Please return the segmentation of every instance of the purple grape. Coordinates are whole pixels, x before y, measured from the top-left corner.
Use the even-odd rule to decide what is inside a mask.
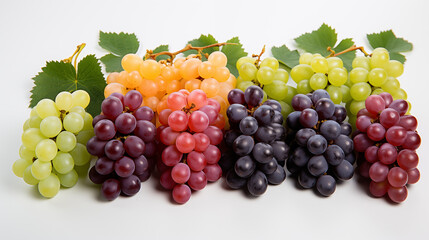
[[[326,197],[331,195],[335,192],[336,186],[336,182],[334,178],[332,176],[328,175],[322,175],[317,179],[316,186],[318,191],[321,195],[326,196]]]
[[[139,120],[138,122],[137,120],[136,126],[134,130],[134,134],[140,138],[145,142],[151,142],[155,140],[156,134],[156,128],[154,124],[148,121],[144,120]]]
[[[136,194],[140,190],[141,186],[141,182],[139,178],[135,175],[132,175],[126,178],[122,178],[120,181],[120,186],[122,193],[123,193],[128,196],[132,196]]]
[[[228,146],[232,146],[233,143],[237,137],[241,135],[242,134],[238,131],[234,130],[227,130],[225,133],[224,137],[225,141],[225,142]],[[259,131],[262,128],[258,128]],[[275,137],[276,136],[274,136],[273,141]]]
[[[92,155],[96,156],[101,157],[105,155],[104,151],[107,141],[104,141],[100,140],[95,136],[88,140],[88,141],[86,145],[87,149],[88,152]]]
[[[324,156],[322,155],[317,155],[312,157],[311,157],[307,165],[307,169],[310,174],[316,177],[320,176],[328,171],[329,166]]]
[[[105,144],[105,155],[110,159],[115,161],[123,157],[125,150],[122,142],[119,140],[113,139],[115,140],[111,140]]]
[[[345,135],[341,134],[335,139],[333,144],[337,145],[343,150],[345,155],[347,155],[353,152],[354,148],[354,144],[352,139],[349,137]]]
[[[395,109],[400,115],[401,116],[403,116],[408,110],[408,105],[407,101],[406,101],[402,99],[396,99],[398,100],[394,100],[389,106],[389,108]]]
[[[271,143],[276,140],[277,135],[276,132],[273,127],[269,126],[260,126],[257,130],[254,136],[255,138],[258,142]]]
[[[134,175],[139,175],[144,174],[144,173],[149,171],[150,169],[149,163],[145,156],[142,155],[134,159],[135,167]]]
[[[145,149],[145,143],[139,137],[135,136],[129,136],[125,139],[124,144],[124,148],[126,152],[130,157],[135,158],[136,158],[143,154]]]
[[[229,187],[233,189],[239,189],[245,186],[247,182],[247,179],[245,178],[243,178],[237,175],[235,171],[232,169],[227,173],[226,178],[226,182]]]
[[[111,160],[105,157],[98,158],[95,164],[95,168],[98,173],[102,175],[106,175],[111,174],[114,170],[114,161]]]
[[[153,117],[154,117],[154,113],[152,109],[146,106],[142,106],[134,111],[133,114],[137,121],[138,120],[143,120],[152,121]]]
[[[346,119],[347,115],[347,111],[345,107],[341,105],[335,105],[335,109],[333,114],[330,120],[333,120],[339,123],[341,123]]]
[[[299,120],[301,115],[301,111],[295,111],[291,113],[290,113],[287,118],[286,121],[288,127],[293,130],[298,130],[302,128],[302,127]]]
[[[307,145],[308,151],[315,155],[319,155],[324,153],[327,147],[327,143],[326,139],[322,136],[318,134],[314,135],[315,136],[310,137],[307,143]]]
[[[268,175],[274,173],[277,169],[278,164],[275,158],[272,158],[269,162],[262,164],[258,164],[258,169],[264,173],[266,175]]]
[[[132,175],[135,169],[135,164],[133,160],[131,158],[124,156],[115,162],[115,166],[114,166],[116,174],[121,177],[128,177]]]
[[[251,135],[255,134],[258,129],[258,124],[257,120],[254,117],[248,116],[241,120],[239,126],[241,133],[243,133],[245,135]]]
[[[326,90],[320,89],[316,90],[312,93],[311,101],[312,99],[313,104],[316,104],[320,99],[325,98],[330,99],[330,95],[329,94]]]
[[[341,126],[335,121],[331,120],[327,120],[320,125],[320,134],[325,137],[325,139],[329,141],[332,140],[336,139],[341,133]]]
[[[109,96],[115,97],[121,100],[122,104],[124,104],[124,95],[120,94],[122,93],[115,92],[113,93]]]
[[[235,104],[239,104],[243,105],[246,104],[244,96],[244,92],[242,90],[238,89],[232,89],[228,94],[228,101],[230,105],[237,103]]]
[[[267,105],[272,107],[275,111],[281,113],[282,109],[281,105],[278,101],[270,99],[266,100],[263,104],[263,105]]]
[[[252,151],[252,155],[255,160],[260,163],[264,164],[270,162],[274,155],[273,150],[273,149],[271,146],[271,145],[264,143],[259,143],[255,144]]]
[[[233,123],[239,123],[244,117],[248,116],[248,112],[245,106],[238,104],[233,104],[229,106],[227,110],[227,116],[230,122]]]
[[[301,113],[299,119],[300,124],[304,127],[310,128],[314,127],[317,123],[319,119],[318,120],[318,115],[316,111],[312,109],[304,109]]]
[[[115,124],[117,131],[123,134],[128,134],[132,132],[133,132],[136,127],[136,120],[134,116],[132,114],[128,113],[122,113],[117,118],[116,117]]]
[[[136,176],[141,180],[139,181],[144,182],[150,178],[151,174],[152,173],[148,170],[149,171],[146,171],[142,174]]]
[[[98,122],[103,119],[107,119],[108,118],[104,115],[98,115],[94,117],[92,123],[93,128],[96,124]]]
[[[341,163],[334,168],[334,172],[337,177],[342,180],[348,180],[352,178],[354,173],[354,168],[352,164],[346,160],[343,160]]]
[[[247,88],[244,93],[244,97],[246,102],[250,109],[257,106],[260,105],[262,101],[264,96],[263,91],[260,87],[253,85]]]
[[[104,99],[101,106],[102,111],[104,115],[108,118],[112,120],[116,119],[117,116],[123,112],[124,108],[122,103],[121,100],[115,97],[109,97],[105,99]]]
[[[249,156],[247,155],[240,158],[235,162],[234,169],[235,172],[239,177],[246,178],[250,177],[253,173],[256,168],[256,165],[252,158]]]
[[[313,104],[312,105],[312,100],[307,96],[303,94],[296,94],[292,99],[291,104],[294,110],[297,111],[302,111],[305,109],[311,108]]]
[[[142,103],[143,98],[139,91],[134,90],[130,90],[125,96],[124,99],[124,105],[131,111],[133,111],[140,107]]]
[[[109,179],[103,182],[101,190],[102,195],[105,199],[110,201],[116,199],[120,194],[121,190],[119,181],[115,179]]]
[[[154,157],[155,157],[157,149],[157,146],[155,142],[146,142],[145,145],[145,150],[143,154],[147,157],[149,158]]]
[[[313,176],[313,175],[309,173],[307,169],[303,169],[298,176],[298,182],[303,188],[308,189],[314,187],[316,183],[317,179],[317,178]]]
[[[263,105],[259,107],[254,111],[253,116],[258,122],[259,124],[264,125],[268,125],[272,123],[274,118],[275,113],[274,109],[270,106],[266,105]]]
[[[269,184],[276,185],[277,185],[283,182],[286,178],[286,173],[283,167],[279,165],[277,165],[276,169],[273,173],[266,175],[267,179]]]
[[[96,171],[95,166],[92,166],[88,174],[89,179],[95,184],[102,184],[108,177],[109,179],[109,175],[102,175]]]
[[[330,165],[335,166],[339,165],[344,159],[345,157],[344,151],[337,145],[329,145],[324,154],[324,156],[326,160]]]
[[[254,196],[259,196],[263,194],[266,190],[268,185],[268,181],[265,174],[258,170],[256,171],[255,171],[253,175],[248,179],[247,184],[247,188],[250,194]]]
[[[254,141],[252,137],[244,135],[241,135],[234,140],[233,146],[232,146],[235,153],[240,156],[244,156],[250,154],[248,153],[252,152],[254,145]]]
[[[331,99],[326,98],[322,98],[318,100],[315,105],[315,109],[318,115],[318,118],[321,120],[329,119],[334,115],[335,109],[335,105],[332,101]]]
[[[115,126],[113,122],[107,119],[102,119],[95,124],[94,129],[95,136],[99,139],[104,141],[112,139],[116,134],[116,130]]]
[[[316,133],[313,129],[309,128],[305,128],[301,129],[296,133],[295,138],[296,143],[301,146],[307,146],[307,142],[309,138],[315,135],[316,135]]]

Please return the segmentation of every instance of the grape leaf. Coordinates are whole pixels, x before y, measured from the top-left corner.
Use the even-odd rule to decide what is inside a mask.
[[[71,63],[67,63],[56,61],[47,62],[46,66],[42,68],[42,72],[41,72],[33,78],[35,85],[31,91],[32,95],[31,96],[30,107],[36,106],[39,101],[46,98],[54,100],[56,96],[59,92],[66,91],[72,92],[79,89],[87,91],[91,98],[90,103],[86,109],[92,116],[98,115],[101,111],[101,103],[104,98],[104,90],[106,83],[102,73],[100,64],[97,58],[93,55],[88,55],[79,62],[77,71]]]
[[[106,67],[106,72],[119,72],[123,70],[121,63],[122,57],[130,53],[136,53],[139,48],[139,42],[135,34],[131,34],[120,32],[122,33],[107,33],[100,31],[99,36],[99,45],[104,49],[110,52],[110,53],[104,56],[100,59]]]
[[[390,59],[397,60],[404,63],[406,59],[404,55],[401,54],[401,52],[407,52],[413,50],[413,44],[404,39],[396,37],[392,30],[382,31],[379,33],[367,34],[367,38],[370,44],[373,49],[380,47],[382,47],[388,50],[390,54]]]
[[[159,46],[153,50],[153,53],[157,53],[165,51],[169,51],[169,46],[167,45],[161,45]],[[157,56],[156,59],[157,61],[169,59],[171,57],[167,55],[159,55],[161,56]]]
[[[325,24],[322,24],[320,28],[310,33],[306,33],[294,39],[297,43],[299,48],[311,53],[319,53],[323,56],[327,56],[332,53],[326,49],[330,47],[337,53],[346,49],[354,45],[353,39],[349,38],[343,39],[336,47],[335,45],[337,42],[337,35],[336,30]],[[351,51],[351,52],[339,55],[339,56],[343,61],[345,67],[349,70],[351,70],[352,61],[355,55],[355,51]]]
[[[208,36],[202,34],[198,39],[194,39],[188,42],[188,44],[190,44],[194,47],[202,47],[217,43],[219,42],[210,34],[206,35]],[[202,53],[205,53],[210,54],[215,51],[219,51],[219,47],[211,47],[213,48],[208,48],[203,50]],[[199,52],[195,50],[189,50],[183,53],[186,57],[187,56],[191,54],[196,54]],[[203,62],[204,61],[207,60],[206,59],[204,55],[202,57]]]
[[[247,56],[247,54],[241,44],[238,37],[233,37],[233,38],[227,41],[227,43],[235,43],[235,45],[224,45],[221,50],[227,57],[227,67],[234,76],[238,77],[238,71],[236,67],[236,62],[242,57]]]
[[[283,45],[279,47],[275,47],[275,46],[271,48],[272,55],[279,61],[279,63],[290,69],[299,64],[299,58],[300,56],[297,50],[295,50],[291,51],[286,45]]]

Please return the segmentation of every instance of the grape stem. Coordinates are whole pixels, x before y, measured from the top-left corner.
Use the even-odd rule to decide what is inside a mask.
[[[78,44],[77,48],[71,57],[67,58],[63,60],[62,61],[62,62],[66,63],[70,63],[73,61],[73,57],[74,59],[73,65],[76,70],[77,70],[77,59],[79,55],[83,49],[86,45],[87,44],[83,43],[79,45]]]
[[[261,60],[260,60],[262,55],[265,53],[265,44],[262,49],[260,54],[259,55],[255,54],[252,55],[252,58],[258,57],[257,58],[255,62],[256,67],[259,67],[259,64]]]
[[[190,44],[187,45],[182,49],[178,51],[174,52],[165,51],[157,53],[153,53],[153,50],[147,50],[147,55],[146,53],[145,59],[149,59],[150,58],[154,60],[156,60],[156,56],[157,57],[161,55],[166,55],[170,56],[170,57],[169,61],[173,60],[178,54],[191,50],[197,50],[199,55],[201,56],[203,50],[208,48],[217,47],[228,45],[239,45],[236,43],[229,43],[223,42],[225,43],[217,43],[201,47],[195,47]]]
[[[326,50],[331,52],[331,54],[327,56],[329,57],[335,57],[343,54],[349,52],[359,50],[366,56],[370,56],[372,54],[368,54],[365,50],[363,46],[358,47],[355,45],[354,45],[350,47],[349,48],[342,51],[338,53],[334,53],[336,52],[330,47],[326,48],[328,49]]]

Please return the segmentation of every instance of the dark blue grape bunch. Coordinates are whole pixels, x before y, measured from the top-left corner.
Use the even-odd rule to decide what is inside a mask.
[[[286,120],[288,131],[290,136],[287,140],[291,149],[286,164],[287,168],[298,181],[299,185],[306,189],[315,187],[320,194],[324,196],[329,196],[334,193],[336,186],[336,182],[340,180],[344,181],[352,178],[354,171],[355,156],[353,152],[353,141],[350,137],[352,130],[351,125],[345,121],[347,114],[346,108],[341,105],[334,104],[326,90],[317,90],[312,93],[306,95],[300,94],[295,95],[292,100],[292,106],[295,111],[290,114]]]
[[[286,177],[284,166],[289,152],[289,148],[285,141],[286,133],[283,123],[283,117],[281,113],[281,106],[276,100],[267,100],[262,105],[263,97],[263,90],[257,86],[250,86],[244,92],[238,89],[231,90],[228,96],[228,100],[231,105],[227,108],[227,114],[230,126],[230,130],[226,131],[224,137],[227,150],[223,155],[219,163],[226,173],[226,182],[229,187],[233,189],[238,189],[245,188],[253,196],[260,196],[265,192],[269,184],[276,185],[282,183]]]

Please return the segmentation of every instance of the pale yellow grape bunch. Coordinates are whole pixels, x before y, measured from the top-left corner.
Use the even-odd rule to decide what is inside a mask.
[[[86,143],[93,135],[92,116],[84,110],[90,102],[89,94],[86,91],[78,90],[72,93],[68,92],[61,92],[56,96],[55,101],[48,99],[41,100],[32,110],[30,114],[30,118],[23,124],[22,144],[19,150],[19,154],[20,158],[14,163],[12,169],[15,175],[23,178],[26,183],[32,185],[37,185],[41,195],[48,198],[54,197],[58,193],[60,186],[67,187],[72,187],[77,183],[78,177],[75,167],[78,166],[88,167],[91,156],[86,149]]]
[[[359,56],[354,59],[352,63],[353,69],[350,71],[349,78],[351,86],[350,90],[350,94],[353,100],[349,104],[349,110],[352,119],[361,109],[365,108],[365,100],[369,95],[378,94],[382,92],[387,92],[391,94],[394,100],[399,99],[407,100],[407,93],[400,86],[400,84],[397,78],[403,74],[404,69],[402,63],[396,60],[390,60],[389,52],[384,48],[376,48],[370,56]]]
[[[326,89],[330,95],[331,99],[335,104],[339,104],[342,102],[347,102],[351,99],[349,94],[348,73],[347,69],[345,68],[342,60],[337,57],[326,57],[326,58],[319,54],[304,53],[300,55],[299,61],[299,65],[293,67],[290,74],[292,78],[297,84],[297,92],[299,93],[306,94],[318,89]]]
[[[131,90],[137,90],[143,95],[143,101],[142,105],[150,107],[154,112],[159,113],[167,107],[167,99],[169,94],[184,89],[190,92],[196,89],[201,89],[206,93],[207,97],[215,99],[221,106],[222,121],[225,121],[226,111],[228,105],[227,96],[230,90],[234,89],[236,84],[236,78],[232,75],[227,67],[227,58],[225,54],[219,51],[215,51],[209,55],[207,61],[202,61],[198,55],[192,54],[186,57],[177,58],[172,62],[163,61],[159,62],[152,59],[144,60],[136,54],[128,54],[124,56],[121,62],[124,71],[110,73],[106,79],[107,85],[104,92],[105,98],[116,92],[124,95]]]

